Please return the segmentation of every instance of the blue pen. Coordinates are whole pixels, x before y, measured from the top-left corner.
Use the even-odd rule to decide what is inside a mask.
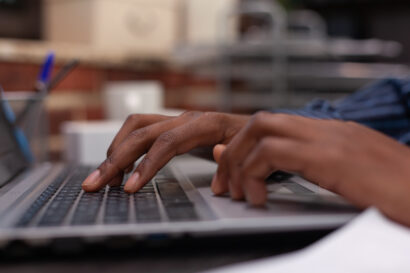
[[[42,97],[46,94],[48,90],[47,90],[50,79],[54,65],[55,55],[53,51],[50,51],[46,56],[42,66],[36,83],[35,82],[34,90],[40,92],[35,94],[32,98],[28,98],[26,103],[23,109],[17,117],[15,122],[17,126],[21,125],[24,119],[32,108],[36,103]]]
[[[50,79],[51,75],[54,65],[55,57],[55,53],[51,51],[47,54],[42,66],[42,67],[38,76],[38,79],[35,86],[35,90],[38,91],[44,91]]]
[[[34,158],[32,153],[30,147],[29,143],[23,132],[20,128],[17,127],[15,123],[16,119],[15,115],[11,107],[5,98],[4,90],[3,89],[1,85],[0,86],[0,100],[2,103],[5,115],[7,119],[13,128],[14,130],[14,134],[23,153],[26,158],[29,162],[33,162]]]

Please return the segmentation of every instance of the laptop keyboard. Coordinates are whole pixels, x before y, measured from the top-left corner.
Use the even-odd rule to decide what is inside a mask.
[[[51,202],[38,224],[40,226],[53,226],[61,224],[77,197],[81,191],[81,186],[82,178],[85,177],[83,172],[76,171],[68,180]]]
[[[30,223],[34,216],[38,214],[38,213],[43,207],[57,191],[69,174],[68,169],[64,169],[59,175],[36,200],[23,215],[17,223],[16,226],[26,226]]]
[[[176,179],[170,177],[170,172],[160,174],[135,194],[128,194],[123,191],[123,187],[106,187],[98,192],[90,193],[85,193],[81,188],[82,181],[86,178],[92,169],[88,167],[77,167],[64,169],[53,182],[49,185],[16,223],[16,227],[36,226],[40,227],[70,225],[118,224],[137,223],[152,223],[166,221],[190,221],[199,220],[194,205],[188,198]]]

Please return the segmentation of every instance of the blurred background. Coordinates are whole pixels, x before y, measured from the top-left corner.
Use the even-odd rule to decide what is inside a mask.
[[[29,113],[25,122],[40,131],[44,159],[57,160],[64,159],[94,164],[104,157],[106,147],[129,113],[151,113],[178,114],[185,110],[207,110],[241,113],[252,113],[258,110],[288,107],[298,107],[315,98],[334,100],[342,97],[373,81],[387,77],[405,78],[409,76],[410,50],[410,1],[403,0],[157,0],[0,0],[0,83],[5,90],[5,98],[15,104],[16,112],[32,95],[46,55],[53,51],[55,57],[52,76],[74,58],[80,63],[37,103],[40,114]]]

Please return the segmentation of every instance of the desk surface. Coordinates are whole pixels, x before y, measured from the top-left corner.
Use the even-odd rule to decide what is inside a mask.
[[[227,265],[276,255],[299,249],[312,243],[329,233],[325,231],[317,231],[315,232],[304,232],[280,234],[268,234],[242,237],[234,236],[222,238],[182,239],[165,242],[144,243],[128,245],[120,244],[121,239],[104,246],[98,245],[81,247],[81,249],[61,250],[58,243],[53,247],[26,250],[25,255],[10,256],[11,249],[2,251],[0,269],[1,273],[49,272],[70,273],[85,272],[89,273],[98,272],[148,272],[152,273],[161,272],[195,272]],[[22,252],[16,245],[13,252]]]

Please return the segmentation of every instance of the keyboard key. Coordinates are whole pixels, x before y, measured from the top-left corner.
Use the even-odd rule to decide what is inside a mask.
[[[161,217],[159,209],[158,203],[153,184],[150,182],[141,189],[141,190],[134,194],[134,201],[135,215],[137,223],[144,223],[159,222],[161,221]]]
[[[104,190],[93,193],[84,193],[81,198],[74,213],[71,224],[74,225],[91,225],[95,223],[97,216],[103,200],[104,194]]]
[[[104,223],[109,224],[120,224],[128,222],[129,206],[129,201],[130,195],[124,192],[123,186],[119,187],[110,187],[108,193],[106,203],[104,219]]]

